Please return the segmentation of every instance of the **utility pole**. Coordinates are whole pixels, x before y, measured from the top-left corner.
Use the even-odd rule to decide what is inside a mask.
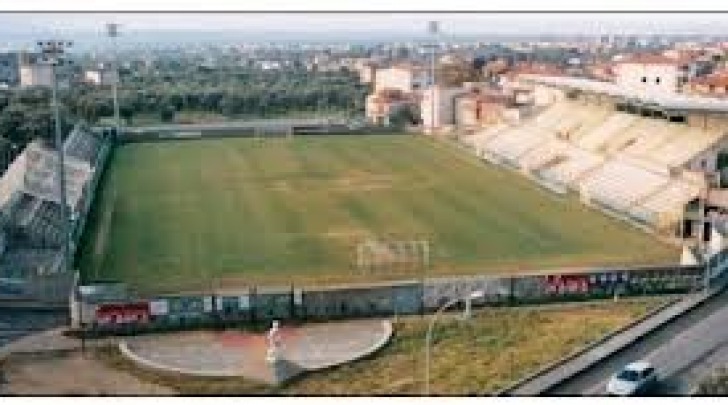
[[[115,131],[115,136],[118,136],[121,128],[120,117],[120,112],[118,98],[118,85],[120,81],[120,77],[116,39],[119,35],[119,30],[120,24],[116,23],[106,23],[106,29],[107,35],[111,40],[113,58],[112,67],[113,75],[112,90],[114,111]]]

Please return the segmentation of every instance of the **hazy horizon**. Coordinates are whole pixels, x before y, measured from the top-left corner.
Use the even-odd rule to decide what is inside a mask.
[[[36,39],[53,36],[70,39],[90,45],[103,38],[103,23],[111,21],[122,24],[120,43],[165,41],[217,41],[232,40],[244,42],[279,41],[399,41],[425,38],[425,22],[432,19],[440,21],[443,40],[479,36],[593,35],[642,35],[647,34],[670,35],[723,35],[728,24],[728,13],[678,14],[649,14],[629,13],[617,14],[583,13],[579,14],[547,13],[512,14],[500,13],[299,13],[14,13],[0,13],[0,45],[32,45]]]

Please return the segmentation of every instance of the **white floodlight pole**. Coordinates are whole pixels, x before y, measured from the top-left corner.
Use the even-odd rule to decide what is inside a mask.
[[[52,103],[55,125],[55,146],[57,150],[58,158],[57,171],[61,217],[63,253],[61,265],[61,271],[67,272],[70,262],[70,250],[69,246],[70,230],[68,218],[64,160],[63,139],[60,118],[58,95],[58,83],[56,67],[71,63],[64,60],[65,48],[73,46],[70,41],[51,40],[37,42],[38,46],[41,53],[40,58],[40,63],[51,67],[52,94]]]
[[[60,40],[46,40],[36,42],[40,52],[39,63],[50,67],[51,71],[52,109],[53,107],[55,138],[55,145],[58,156],[57,167],[56,165],[59,194],[61,229],[61,240],[62,246],[60,272],[64,274],[68,272],[71,263],[70,254],[70,243],[71,229],[69,220],[66,191],[64,152],[64,146],[60,116],[58,96],[58,81],[56,67],[71,63],[64,58],[65,49],[72,46],[72,42]],[[78,305],[79,319],[79,325],[83,325],[80,287],[80,283],[77,283],[79,301]],[[85,337],[82,332],[81,339],[81,349],[85,353]]]
[[[106,23],[106,29],[107,35],[110,39],[111,37],[113,57],[112,67],[113,75],[112,89],[114,113],[115,128],[116,136],[118,136],[121,128],[120,117],[120,110],[118,98],[118,85],[120,81],[120,76],[116,39],[119,35],[119,30],[120,24],[116,23]]]
[[[432,42],[430,45],[431,50],[430,67],[430,95],[431,99],[430,114],[430,133],[434,135],[435,129],[435,89],[436,81],[435,76],[436,56],[436,52],[435,48],[437,43],[437,35],[439,31],[439,25],[438,21],[429,21],[428,24],[427,29],[432,38]]]

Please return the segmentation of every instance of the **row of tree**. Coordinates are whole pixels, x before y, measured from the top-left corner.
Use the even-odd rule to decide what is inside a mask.
[[[304,69],[289,69],[278,71],[264,71],[252,69],[203,69],[196,65],[175,64],[174,69],[139,72],[122,71],[122,84],[120,88],[120,114],[130,125],[140,114],[146,117],[157,115],[160,121],[171,121],[179,111],[198,111],[215,113],[229,117],[260,117],[285,115],[291,113],[335,110],[361,114],[364,109],[364,100],[369,88],[360,84],[355,75],[346,71],[310,73]],[[39,88],[0,90],[0,149],[7,147],[21,150],[31,140],[37,138],[52,138],[53,123],[49,88]],[[109,89],[78,83],[59,91],[64,130],[68,130],[70,123],[82,119],[94,124],[102,117],[113,117],[113,101]]]

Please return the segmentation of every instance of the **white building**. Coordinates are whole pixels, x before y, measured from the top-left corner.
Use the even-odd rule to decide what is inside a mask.
[[[455,103],[455,97],[466,93],[470,90],[462,87],[450,88],[438,85],[429,87],[423,91],[420,108],[423,126],[426,133],[433,133],[433,124],[435,130],[439,130],[445,127],[454,125],[456,120]]]
[[[88,83],[99,86],[105,86],[114,84],[116,80],[116,72],[112,70],[107,69],[101,65],[100,67],[96,69],[86,70],[84,73],[84,80]]]
[[[50,65],[40,64],[24,64],[20,66],[20,87],[41,86],[52,86],[53,82],[53,77],[52,68]]]
[[[410,65],[399,65],[388,68],[377,70],[375,76],[375,92],[385,89],[399,90],[406,93],[422,89],[428,84],[428,73],[426,69],[422,67]]]
[[[657,96],[677,93],[686,80],[686,72],[680,60],[660,55],[643,55],[624,60],[618,63],[615,69],[615,83],[626,90],[642,96]]]

